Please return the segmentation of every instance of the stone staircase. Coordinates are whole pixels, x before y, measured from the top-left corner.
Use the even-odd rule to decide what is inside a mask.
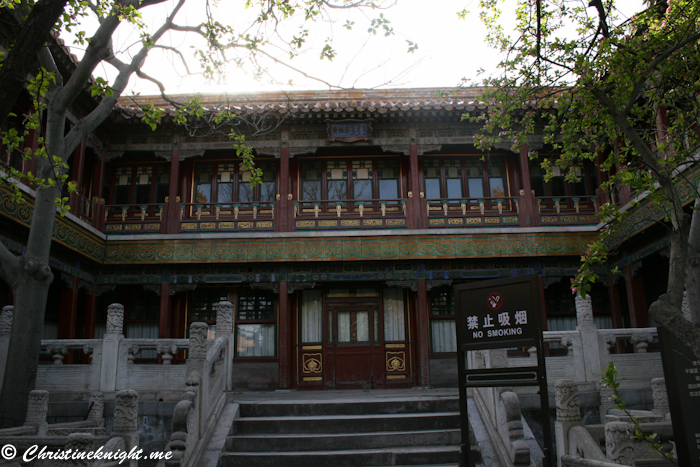
[[[460,430],[459,401],[457,397],[411,398],[372,400],[362,399],[300,400],[241,402],[239,418],[235,420],[218,463],[218,467],[347,467],[392,466],[426,466],[457,467],[459,458]]]

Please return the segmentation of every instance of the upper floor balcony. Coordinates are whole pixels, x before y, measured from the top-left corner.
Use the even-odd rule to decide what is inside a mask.
[[[504,154],[487,157],[458,154],[420,157],[416,169],[403,157],[382,155],[353,158],[309,157],[292,160],[283,172],[278,159],[260,158],[256,161],[263,173],[258,183],[250,183],[253,175],[234,158],[218,155],[174,164],[152,158],[145,161],[135,155],[105,165],[103,178],[92,185],[101,188],[101,195],[89,198],[82,193],[72,199],[73,213],[108,235],[167,233],[171,234],[207,232],[227,233],[246,232],[291,232],[408,229],[446,229],[590,225],[599,223],[595,213],[606,197],[594,193],[597,182],[594,167],[581,167],[579,184],[569,184],[559,175],[546,183],[536,169],[522,167],[517,159]]]

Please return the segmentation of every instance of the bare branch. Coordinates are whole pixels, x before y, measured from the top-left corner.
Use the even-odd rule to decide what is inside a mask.
[[[187,72],[187,74],[192,74],[189,68],[184,56],[180,51],[179,49],[171,46],[157,45],[155,45],[154,48],[160,48],[158,49],[168,50],[178,55],[180,58]]]
[[[4,244],[0,242],[0,277],[13,289],[20,279],[19,268],[19,258],[13,254],[6,248]]]

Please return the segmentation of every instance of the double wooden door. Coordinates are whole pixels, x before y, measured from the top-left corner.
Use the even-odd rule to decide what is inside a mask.
[[[323,302],[322,312],[309,313],[302,309],[299,317],[300,341],[298,348],[298,382],[300,387],[319,388],[376,388],[411,383],[410,344],[408,337],[407,315],[401,299],[401,306],[387,312],[380,297],[361,300],[327,300]],[[312,338],[308,329],[315,329],[316,342],[309,342]]]

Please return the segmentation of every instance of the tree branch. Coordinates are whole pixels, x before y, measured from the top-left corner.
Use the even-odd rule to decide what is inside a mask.
[[[33,7],[26,20],[21,26],[19,35],[11,47],[0,70],[0,122],[4,122],[11,111],[26,82],[27,75],[34,71],[37,60],[37,54],[49,38],[50,32],[65,7],[67,0],[39,0]],[[9,18],[13,15],[8,15],[3,12],[3,17]]]
[[[0,241],[0,277],[13,289],[19,281],[20,277],[19,268],[19,257],[12,254]]]

